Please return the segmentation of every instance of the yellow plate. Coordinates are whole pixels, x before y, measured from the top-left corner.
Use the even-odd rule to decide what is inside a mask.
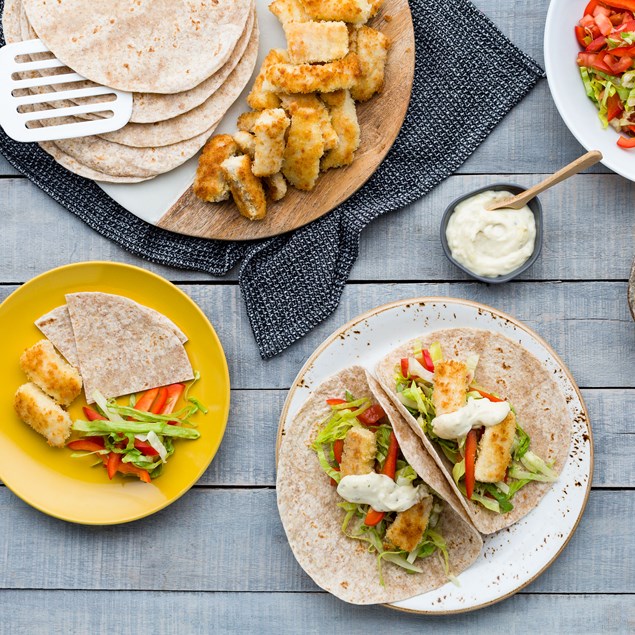
[[[227,423],[230,395],[229,376],[224,352],[215,331],[203,313],[189,297],[163,278],[137,267],[111,262],[90,262],[70,265],[55,269],[36,277],[19,288],[0,305],[0,331],[3,335],[0,383],[3,389],[0,399],[0,479],[18,496],[30,505],[47,514],[71,522],[100,525],[124,523],[147,516],[167,506],[181,496],[201,477],[218,450]],[[23,350],[43,337],[33,322],[40,316],[65,302],[65,293],[95,291],[122,295],[159,311],[176,323],[190,337],[185,347],[194,369],[200,371],[201,378],[191,393],[210,409],[208,415],[198,414],[194,417],[202,436],[196,441],[176,440],[175,450],[161,475],[150,484],[118,475],[110,482],[103,467],[90,468],[95,458],[71,459],[71,450],[51,448],[41,436],[19,420],[13,409],[13,394],[26,379],[19,366],[19,357]],[[73,419],[82,417],[81,407],[86,403],[82,394],[69,410]]]

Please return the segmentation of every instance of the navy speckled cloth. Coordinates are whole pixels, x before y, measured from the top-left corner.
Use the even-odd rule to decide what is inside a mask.
[[[123,209],[92,182],[68,172],[35,144],[19,144],[0,132],[0,151],[15,168],[99,233],[138,256],[163,265],[223,275],[242,260],[239,280],[251,325],[263,359],[275,356],[327,318],[338,305],[345,282],[357,257],[361,230],[377,216],[404,206],[420,198],[459,167],[502,119],[528,92],[544,74],[538,64],[519,50],[479,11],[467,0],[410,0],[416,36],[416,69],[411,104],[399,137],[378,171],[358,193],[330,214],[295,232],[271,239],[246,243],[232,243],[181,236],[153,227]]]

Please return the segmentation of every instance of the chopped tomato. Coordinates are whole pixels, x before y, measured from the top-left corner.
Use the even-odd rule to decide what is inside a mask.
[[[586,52],[595,52],[601,49],[605,45],[607,41],[605,36],[600,36],[591,41],[585,49]]]
[[[598,4],[598,0],[590,0],[590,1],[587,5],[584,11],[584,16],[588,16],[592,15],[594,11]]]
[[[577,41],[582,48],[586,48],[587,44],[585,38],[587,37],[586,32],[584,28],[580,26],[575,26],[574,28]]]
[[[621,114],[624,110],[622,101],[620,99],[619,95],[616,93],[610,97],[607,102],[607,117],[608,121],[610,121]]]
[[[577,62],[579,66],[590,67],[608,74],[612,74],[611,68],[603,62],[605,51],[601,51],[598,53],[579,53],[578,55]]]
[[[603,15],[607,17],[609,17],[612,13],[611,9],[609,9],[603,6],[599,5],[598,4],[593,11],[593,16],[596,17],[599,15]]]
[[[617,142],[617,145],[622,148],[628,149],[629,148],[635,148],[635,137],[628,137],[620,136],[620,137]]]
[[[600,31],[602,35],[607,36],[613,29],[613,25],[605,14],[599,13],[600,14],[594,15],[596,24]]]
[[[603,62],[611,68],[612,74],[617,76],[622,74],[628,70],[632,67],[633,58],[626,56],[623,57],[618,60],[611,55],[606,54],[604,58]]]
[[[629,57],[633,57],[635,54],[635,46],[626,46],[624,47],[619,47],[611,50],[610,55],[618,58]]]
[[[603,4],[613,8],[620,9],[624,9],[633,13],[635,13],[635,0],[603,0]]]
[[[366,410],[358,416],[358,420],[363,424],[367,426],[371,426],[375,424],[386,416],[385,412],[381,405],[375,404]]]

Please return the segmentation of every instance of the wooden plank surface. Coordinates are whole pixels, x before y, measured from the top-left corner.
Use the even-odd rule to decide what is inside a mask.
[[[172,590],[242,592],[312,592],[318,589],[297,564],[289,548],[277,511],[274,489],[221,489],[195,488],[168,508],[148,518],[125,525],[108,527],[88,527],[66,523],[44,515],[20,501],[3,486],[0,490],[0,553],[3,564],[0,574],[0,589],[53,589]],[[553,565],[526,590],[536,593],[635,593],[635,552],[632,548],[632,519],[635,514],[635,491],[593,490],[590,495],[587,510],[572,540]],[[34,567],[34,553],[43,555]]]
[[[363,607],[348,605],[326,594],[251,593],[238,595],[229,593],[83,592],[61,591],[6,591],[2,598],[8,606],[20,607],[21,611],[11,611],[10,624],[19,632],[35,635],[53,635],[69,633],[137,633],[146,631],[150,615],[153,634],[182,633],[193,635],[229,632],[252,633],[258,623],[258,632],[280,635],[297,635],[301,633],[323,633],[327,624],[335,625],[331,633],[345,627],[346,635],[367,635],[371,633],[398,633],[402,635],[420,635],[423,631],[436,634],[489,633],[500,624],[508,635],[522,635],[530,630],[561,635],[586,635],[632,633],[635,629],[635,604],[631,595],[608,596],[588,595],[538,595],[522,593],[504,602],[474,613],[443,617],[408,615],[381,606]],[[52,624],[65,625],[52,630]]]
[[[588,280],[627,279],[635,241],[635,218],[632,212],[632,202],[635,197],[635,185],[616,175],[578,175],[540,196],[544,210],[545,238],[542,253],[537,263],[521,277],[525,280]],[[22,282],[41,272],[60,265],[93,259],[118,260],[145,267],[175,280],[208,282],[214,278],[206,274],[178,270],[154,265],[131,255],[96,233],[24,179],[0,180],[0,206],[3,230],[0,234],[0,282]],[[451,177],[424,198],[403,209],[378,219],[363,232],[360,247],[360,256],[352,272],[352,280],[434,280],[469,279],[444,257],[439,238],[440,219],[446,207],[458,196],[489,183],[509,182],[528,187],[542,179],[543,175],[503,174]],[[235,271],[226,280],[237,280]]]

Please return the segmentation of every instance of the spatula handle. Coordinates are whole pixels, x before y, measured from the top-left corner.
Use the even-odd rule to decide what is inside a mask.
[[[574,175],[599,162],[602,158],[601,152],[593,150],[588,152],[539,183],[510,199],[503,200],[488,206],[489,211],[501,208],[505,208],[520,209],[536,196],[540,193]]]

